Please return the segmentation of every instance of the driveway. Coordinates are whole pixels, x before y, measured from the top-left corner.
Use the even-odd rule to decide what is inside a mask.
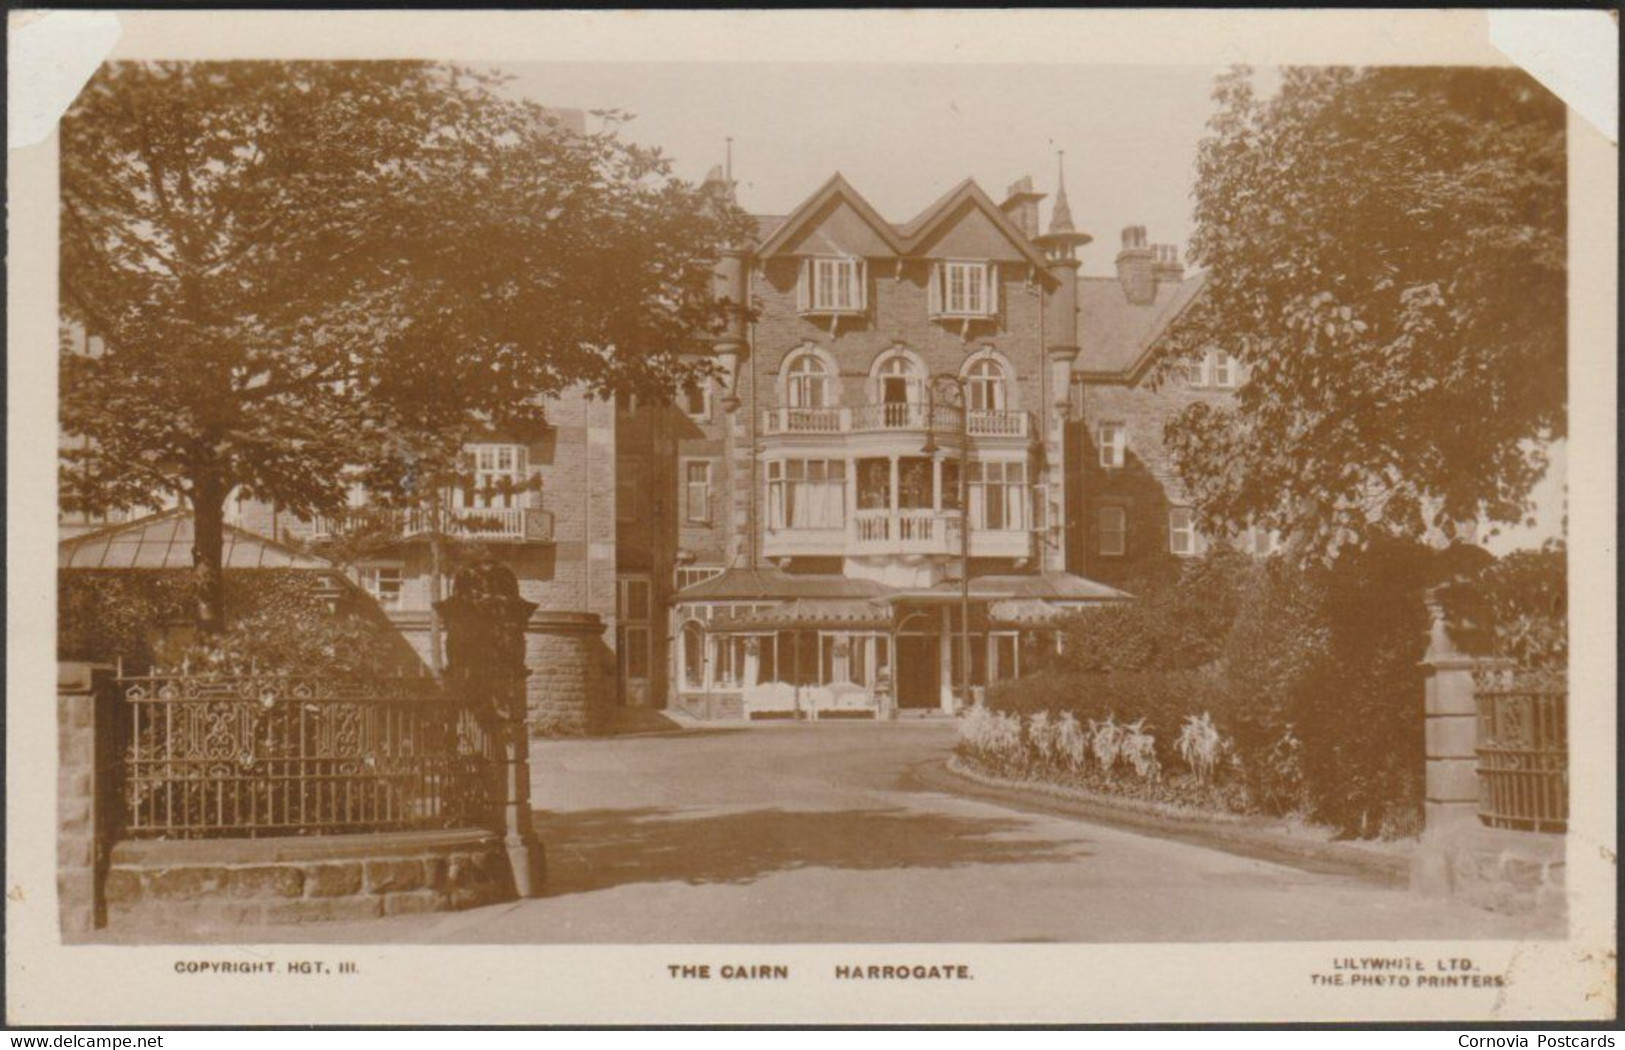
[[[360,924],[273,928],[252,939],[333,942],[560,943],[1057,942],[1483,938],[1539,935],[1527,920],[1515,920],[1339,875],[1313,872],[1024,807],[985,801],[923,781],[916,773],[937,767],[953,746],[953,728],[943,723],[767,726],[600,740],[537,742],[533,747],[535,805],[548,856],[549,892],[542,898],[457,913],[397,917]]]

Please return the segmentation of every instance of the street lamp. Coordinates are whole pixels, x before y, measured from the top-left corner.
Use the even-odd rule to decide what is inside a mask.
[[[969,550],[970,524],[968,510],[968,486],[969,460],[967,379],[958,376],[939,374],[930,377],[926,385],[928,410],[926,440],[922,450],[925,455],[934,457],[937,451],[935,419],[936,388],[939,383],[947,383],[955,391],[960,420],[960,462],[958,474],[958,506],[961,517],[960,534],[960,666],[962,686],[962,706],[971,696],[971,669],[969,622],[970,609],[969,586]]]

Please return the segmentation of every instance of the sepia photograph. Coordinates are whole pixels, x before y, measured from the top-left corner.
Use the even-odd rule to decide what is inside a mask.
[[[1575,134],[1603,141],[1539,73],[1510,62],[1321,60],[1226,55],[941,62],[696,56],[679,34],[681,60],[470,50],[222,55],[219,47],[94,55],[49,131],[42,195],[56,347],[11,344],[12,388],[57,440],[10,451],[49,474],[35,517],[39,678],[26,699],[47,733],[25,758],[57,792],[30,846],[51,878],[26,904],[53,951],[236,997],[252,974],[305,973],[334,985],[460,947],[555,953],[613,945],[654,993],[815,983],[816,994],[970,995],[971,981],[1019,983],[1020,952],[1290,947],[1293,976],[1205,1016],[1268,1021],[1296,994],[1333,994],[1330,1017],[1494,1017],[1540,944],[1578,967],[1528,999],[1533,1015],[1613,1017],[1614,940],[1612,853],[1614,665],[1571,672],[1571,573],[1613,576],[1612,559],[1571,563],[1571,468],[1614,447],[1570,427],[1571,370],[1612,398],[1612,314],[1586,365],[1575,354],[1575,270],[1589,268],[1611,310],[1613,258],[1581,255],[1576,214],[1618,185],[1578,181]],[[1588,792],[1607,812],[1578,836],[1572,748],[1590,747]],[[441,1019],[386,1004],[348,1019],[378,1023]],[[679,1015],[620,1003],[604,1019],[649,1022]],[[224,11],[170,14],[205,33]],[[817,13],[859,35],[867,13]],[[718,1022],[751,1005],[687,1005]],[[309,35],[315,14],[287,12],[284,29]]]

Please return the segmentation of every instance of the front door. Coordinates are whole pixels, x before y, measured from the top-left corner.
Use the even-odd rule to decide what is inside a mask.
[[[938,708],[941,702],[939,690],[940,674],[940,645],[937,636],[921,635],[904,635],[897,638],[897,662],[894,687],[898,706],[902,708]]]
[[[650,705],[650,680],[652,661],[652,583],[648,576],[625,576],[618,580],[618,615],[617,635],[619,694],[621,702],[629,706],[640,707]]]

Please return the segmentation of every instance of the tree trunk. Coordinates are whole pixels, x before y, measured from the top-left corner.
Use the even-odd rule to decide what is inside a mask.
[[[225,488],[216,478],[194,478],[191,497],[193,506],[194,536],[192,555],[196,592],[195,624],[201,634],[219,634],[225,626],[223,602],[223,540]]]

